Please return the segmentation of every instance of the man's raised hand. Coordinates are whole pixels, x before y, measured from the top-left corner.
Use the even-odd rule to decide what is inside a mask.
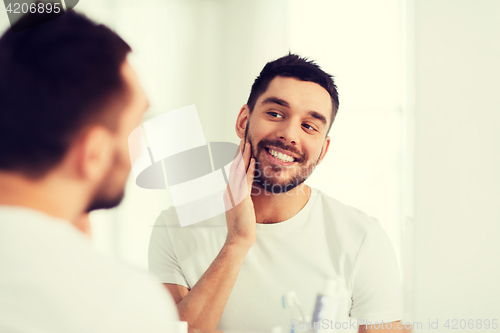
[[[235,244],[250,248],[255,243],[256,237],[256,219],[251,193],[255,167],[255,159],[251,157],[251,145],[242,138],[239,148],[238,155],[232,163],[229,176],[228,187],[224,195],[224,201],[226,208],[226,218],[228,229],[226,244]]]

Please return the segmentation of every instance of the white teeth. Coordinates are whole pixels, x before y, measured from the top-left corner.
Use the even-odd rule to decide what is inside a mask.
[[[284,154],[280,152],[277,152],[271,149],[269,149],[270,154],[276,158],[282,161],[287,162],[293,162],[294,160],[294,158],[288,155]]]

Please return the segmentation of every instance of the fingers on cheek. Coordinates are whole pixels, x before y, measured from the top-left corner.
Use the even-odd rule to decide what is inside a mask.
[[[236,175],[235,184],[237,184],[241,186],[241,184],[246,183],[246,172],[245,167],[242,162],[238,165],[238,167],[235,174]]]
[[[241,199],[242,200],[247,196],[249,192],[248,188],[249,188],[246,182],[243,185],[242,183]]]
[[[236,174],[238,174],[239,169],[242,164],[241,162],[242,158],[242,157],[241,153],[238,153],[238,154],[232,162],[230,168],[230,172],[229,179],[232,180],[234,179]]]

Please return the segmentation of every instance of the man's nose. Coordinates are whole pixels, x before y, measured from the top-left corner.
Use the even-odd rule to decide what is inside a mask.
[[[293,124],[289,123],[288,124],[284,124],[280,127],[276,133],[277,138],[285,143],[296,145],[298,141],[298,135],[297,130]]]

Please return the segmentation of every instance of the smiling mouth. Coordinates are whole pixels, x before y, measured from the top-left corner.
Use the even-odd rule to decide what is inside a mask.
[[[266,146],[266,151],[273,157],[278,160],[282,162],[288,163],[292,163],[298,161],[298,159],[293,157],[294,156],[287,155],[276,151],[271,148],[267,148]]]

